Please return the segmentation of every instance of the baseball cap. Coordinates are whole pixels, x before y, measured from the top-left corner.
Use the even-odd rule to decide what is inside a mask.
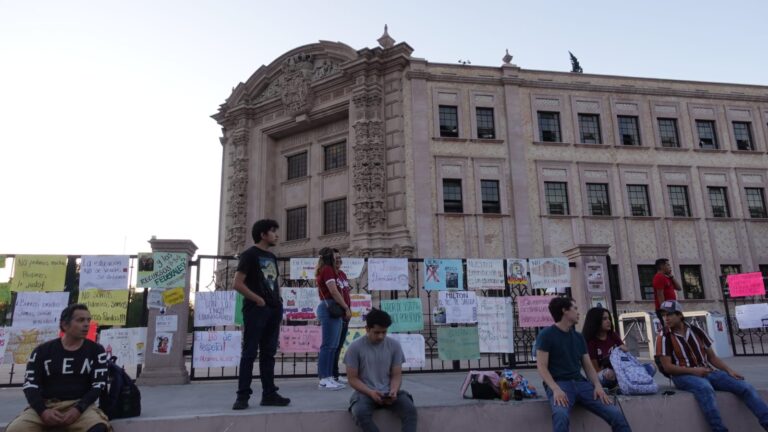
[[[682,305],[678,301],[674,300],[667,300],[660,304],[660,309],[667,312],[678,313],[682,314],[683,310]]]

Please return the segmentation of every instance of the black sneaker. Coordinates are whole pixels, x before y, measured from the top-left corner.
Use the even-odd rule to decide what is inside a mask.
[[[266,396],[263,396],[260,405],[265,406],[286,406],[290,403],[290,399],[283,397],[276,392]]]
[[[234,410],[243,410],[248,408],[249,404],[247,399],[237,399],[232,408]]]

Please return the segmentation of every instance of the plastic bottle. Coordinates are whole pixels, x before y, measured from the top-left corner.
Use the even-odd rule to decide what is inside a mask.
[[[507,377],[502,377],[500,384],[501,395],[501,399],[504,401],[508,401],[510,400],[510,396],[509,381],[505,378]]]

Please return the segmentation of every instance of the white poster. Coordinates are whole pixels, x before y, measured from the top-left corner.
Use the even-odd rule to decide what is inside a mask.
[[[401,366],[404,368],[422,368],[426,366],[425,349],[425,342],[424,337],[420,334],[414,334],[395,333],[387,335],[400,343],[407,361]]]
[[[143,364],[145,351],[146,335],[146,327],[140,328],[131,328],[105,329],[100,332],[98,339],[99,343],[105,348],[108,357],[117,356],[117,364],[122,366],[127,365]]]
[[[539,258],[531,259],[529,263],[529,267],[531,283],[534,289],[546,289],[548,293],[565,293],[565,288],[571,287],[570,276],[570,272],[568,259],[564,257],[554,257],[550,258]]]
[[[6,344],[5,357],[1,363],[6,364],[15,364],[19,365],[26,364],[33,350],[39,345],[45,342],[58,338],[60,330],[57,323],[56,327],[51,326],[36,328],[6,328]]]
[[[193,367],[197,368],[220,367],[235,367],[239,365],[241,353],[242,337],[242,332],[238,331],[194,331],[193,358]]]
[[[365,258],[351,258],[343,257],[342,260],[341,270],[346,274],[347,278],[351,280],[359,278],[365,264]]]
[[[62,310],[68,306],[70,292],[18,292],[14,310],[12,328],[35,328],[51,326],[58,327]]]
[[[760,304],[749,304],[736,306],[735,310],[736,318],[740,329],[761,328],[768,328],[768,304],[762,303]]]
[[[290,272],[289,276],[291,280],[308,280],[315,281],[315,270],[318,262],[318,258],[290,258]]]
[[[157,332],[153,344],[153,353],[160,355],[169,355],[172,350],[173,344],[174,334],[170,332]]]
[[[446,324],[463,323],[477,323],[477,298],[475,292],[465,291],[440,291],[438,299],[438,309],[441,309],[444,314]]]
[[[176,332],[178,329],[178,315],[156,315],[156,332]]]
[[[283,312],[285,319],[292,320],[313,320],[317,318],[316,314],[316,310],[320,302],[319,294],[317,288],[300,288],[284,287],[280,290],[283,302]]]
[[[194,327],[204,327],[222,325],[235,325],[236,301],[236,291],[232,290],[229,291],[197,292],[195,296],[194,323]]]
[[[366,322],[365,321],[368,313],[372,307],[372,298],[370,294],[350,294],[351,303],[350,307],[352,314],[349,324],[349,328],[356,328],[365,327]]]
[[[585,275],[587,280],[587,287],[589,292],[598,293],[605,293],[605,278],[603,266],[600,262],[588,262],[585,267],[586,267]]]
[[[505,287],[504,272],[504,265],[503,260],[483,259],[467,259],[467,274],[468,288],[474,290],[503,290]]]
[[[512,302],[511,298],[507,297],[478,297],[478,329],[480,352],[487,353],[514,353],[514,324]]]
[[[154,288],[152,289],[148,289],[148,294],[147,305],[148,309],[164,309],[165,305],[163,299],[163,289]]]
[[[368,261],[368,291],[381,290],[409,290],[409,284],[408,260],[405,258],[370,258]]]
[[[84,255],[81,260],[80,269],[79,290],[93,289],[110,290],[123,290],[128,288],[129,262],[129,256],[125,255]]]

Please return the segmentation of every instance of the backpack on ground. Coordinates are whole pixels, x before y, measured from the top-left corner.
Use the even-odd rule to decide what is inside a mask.
[[[468,398],[466,395],[467,389],[470,388],[472,393],[471,399],[495,399],[500,397],[500,377],[498,373],[494,371],[469,371],[465,380],[461,388],[461,396],[464,398]]]
[[[615,373],[621,393],[627,395],[633,395],[654,394],[658,392],[658,386],[651,375],[649,375],[645,368],[632,354],[623,351],[617,348],[613,350],[610,356],[610,361]]]
[[[113,356],[107,361],[108,376],[106,389],[101,394],[99,406],[102,411],[107,415],[110,420],[114,419],[134,417],[141,415],[141,397],[140,392],[134,381],[125,371],[123,367],[118,366],[116,362],[117,358]]]

